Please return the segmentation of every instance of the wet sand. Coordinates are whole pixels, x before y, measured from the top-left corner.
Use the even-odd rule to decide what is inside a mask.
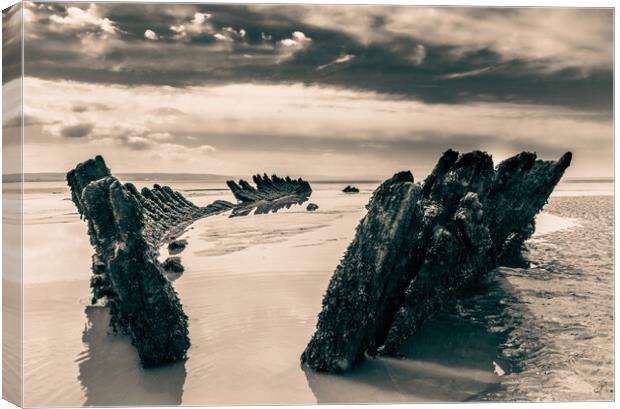
[[[77,271],[46,271],[44,283],[33,280],[26,287],[25,354],[26,406],[229,404],[373,403],[458,401],[479,400],[494,394],[504,400],[511,400],[500,394],[505,378],[518,382],[518,367],[504,353],[514,315],[524,320],[531,313],[513,296],[517,291],[504,273],[493,275],[450,309],[433,318],[403,349],[407,359],[370,359],[348,374],[337,376],[306,372],[300,367],[299,357],[313,332],[325,288],[336,265],[351,239],[373,187],[369,186],[358,195],[345,195],[332,187],[314,190],[312,201],[321,207],[316,213],[299,206],[273,214],[231,218],[221,214],[195,222],[182,237],[190,243],[180,255],[186,270],[174,283],[189,319],[191,345],[187,361],[144,371],[126,337],[109,334],[107,309],[89,306],[90,247],[82,223],[73,221],[52,228],[74,229],[75,238],[55,246],[61,260],[52,261],[53,268]],[[555,232],[572,231],[582,222],[575,217],[542,213],[538,221],[538,239],[545,239]],[[61,277],[81,277],[69,282]],[[167,249],[161,249],[161,257],[167,257]],[[36,268],[46,268],[41,261]]]
[[[613,275],[613,196],[583,196],[579,197],[556,197],[547,204],[546,211],[561,217],[577,221],[575,227],[549,232],[528,242],[528,257],[531,261],[530,269],[514,269],[502,268],[498,274],[511,283],[514,301],[507,305],[506,316],[510,318],[514,327],[502,347],[503,355],[519,365],[517,370],[503,378],[501,390],[485,398],[489,400],[519,400],[542,401],[573,400],[610,400],[614,398],[614,355],[613,330],[614,326]]]

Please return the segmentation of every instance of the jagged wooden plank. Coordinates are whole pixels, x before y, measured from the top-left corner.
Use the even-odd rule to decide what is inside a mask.
[[[376,190],[367,206],[369,212],[357,228],[355,237],[333,275],[324,298],[316,330],[301,358],[303,364],[320,371],[341,372],[378,350],[389,355],[397,354],[400,346],[431,315],[458,295],[459,291],[502,263],[512,263],[519,255],[524,242],[534,231],[534,219],[571,162],[572,154],[566,153],[558,162],[537,160],[535,154],[525,152],[503,161],[495,170],[490,156],[484,152],[476,151],[464,154],[449,150],[442,155],[435,168],[422,185],[412,185],[403,196],[399,174],[385,182]],[[406,209],[404,217],[390,217]]]

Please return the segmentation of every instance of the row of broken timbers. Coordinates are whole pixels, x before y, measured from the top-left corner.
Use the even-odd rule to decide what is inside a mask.
[[[400,347],[429,317],[459,296],[462,290],[500,265],[522,265],[524,242],[533,235],[535,216],[539,213],[572,160],[569,152],[556,161],[539,160],[534,153],[524,152],[503,161],[495,167],[490,156],[481,150],[462,154],[448,149],[441,157],[431,174],[421,183],[416,183],[411,172],[400,172],[382,183],[374,192],[367,206],[367,213],[358,224],[354,238],[333,274],[324,297],[315,332],[301,357],[301,363],[317,371],[336,372],[346,371],[367,357],[379,354],[397,355]],[[227,183],[238,203],[219,200],[203,207],[197,206],[166,185],[138,190],[132,183],[122,183],[111,174],[102,157],[98,156],[78,165],[66,175],[74,201],[81,217],[88,223],[88,233],[94,249],[91,284],[94,302],[104,301],[110,309],[112,329],[130,336],[144,367],[164,364],[186,358],[190,343],[187,317],[172,283],[167,279],[158,260],[158,247],[198,219],[227,212],[232,216],[266,213],[306,201],[313,191],[305,180],[263,175],[253,176],[254,186],[244,181]]]

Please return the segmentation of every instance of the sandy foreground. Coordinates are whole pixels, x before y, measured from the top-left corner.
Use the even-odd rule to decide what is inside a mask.
[[[507,368],[499,356],[498,337],[483,326],[463,320],[437,318],[413,339],[408,347],[413,352],[408,359],[371,359],[349,374],[337,376],[306,372],[300,367],[299,357],[313,332],[322,297],[332,272],[350,241],[372,189],[368,188],[359,195],[345,195],[332,187],[314,192],[311,201],[319,204],[320,210],[312,213],[299,206],[275,214],[233,218],[223,215],[206,218],[195,223],[182,237],[190,241],[187,249],[180,254],[186,271],[174,284],[189,318],[191,346],[186,362],[148,370],[142,369],[135,351],[126,338],[110,334],[107,323],[109,318],[105,308],[89,306],[88,284],[91,249],[87,239],[85,223],[72,219],[57,225],[38,224],[32,227],[39,235],[40,244],[46,242],[54,230],[68,234],[68,240],[55,243],[55,256],[43,258],[50,249],[43,244],[36,251],[30,268],[63,277],[80,277],[79,279],[32,282],[25,286],[25,405],[32,406],[226,404],[277,404],[378,402],[461,401],[474,399],[496,387]],[[538,235],[573,227],[579,222],[542,212],[538,220]]]

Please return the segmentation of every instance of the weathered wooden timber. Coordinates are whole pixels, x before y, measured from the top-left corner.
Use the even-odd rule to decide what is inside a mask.
[[[237,205],[230,216],[245,216],[249,214],[254,210],[254,214],[264,214],[277,211],[283,208],[289,208],[294,205],[299,205],[307,201],[312,193],[311,187],[309,183],[301,178],[297,179],[292,179],[288,176],[284,178],[273,175],[270,177],[266,174],[262,175],[258,174],[253,176],[254,186],[244,180],[237,182],[231,180],[226,182],[233,194],[238,201]]]
[[[78,165],[66,175],[71,191],[71,197],[81,217],[87,221],[90,240],[95,250],[92,260],[91,288],[93,305],[102,299],[109,307],[111,316],[110,324],[114,331],[122,332],[130,336],[144,366],[153,366],[183,359],[190,344],[187,319],[176,292],[163,271],[181,273],[183,268],[179,257],[169,257],[163,266],[157,260],[158,250],[161,244],[171,240],[169,248],[171,254],[180,252],[188,243],[184,240],[171,241],[193,222],[200,218],[232,210],[257,209],[256,213],[271,211],[304,200],[311,194],[310,185],[301,179],[254,176],[257,188],[245,189],[250,185],[240,180],[241,189],[230,183],[233,194],[242,202],[236,205],[226,201],[218,200],[204,207],[197,206],[169,187],[156,184],[151,188],[144,187],[140,191],[131,183],[122,183],[111,174],[103,158],[97,156]]]
[[[317,371],[338,372],[346,371],[368,355],[382,354],[397,355],[402,343],[420,328],[421,324],[436,311],[454,299],[460,291],[499,265],[510,265],[522,262],[520,255],[524,242],[534,233],[534,219],[571,162],[572,155],[568,152],[557,161],[539,161],[535,154],[525,152],[503,161],[494,170],[492,159],[487,153],[478,151],[462,154],[449,150],[443,154],[433,171],[422,184],[416,184],[410,172],[401,172],[383,183],[373,194],[367,207],[368,212],[358,225],[355,237],[333,275],[326,292],[315,332],[301,358],[302,363]]]

